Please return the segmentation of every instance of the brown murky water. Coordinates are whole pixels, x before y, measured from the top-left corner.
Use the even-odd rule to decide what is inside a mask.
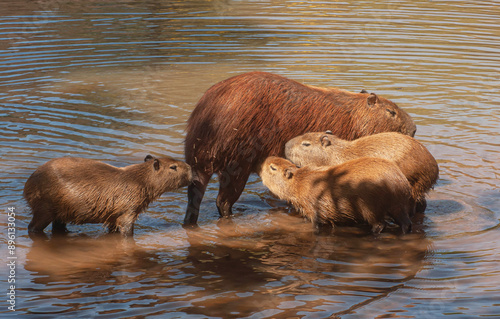
[[[330,2],[320,1],[125,1],[3,0],[0,5],[0,202],[1,284],[0,317],[24,316],[30,318],[329,318],[465,318],[500,315],[500,181],[500,2],[433,1],[429,2],[395,1],[382,4],[375,1]],[[202,206],[199,232],[187,233],[181,227],[187,198],[185,189],[163,195],[136,223],[135,244],[108,236],[100,225],[70,226],[71,236],[34,242],[26,236],[31,214],[21,196],[25,180],[40,165],[50,159],[67,155],[88,157],[117,165],[128,165],[142,160],[146,154],[182,156],[185,123],[198,98],[213,84],[232,75],[254,70],[270,71],[313,85],[340,87],[354,91],[364,88],[392,99],[411,114],[418,126],[417,136],[439,161],[441,178],[429,197],[426,214],[417,218],[414,233],[402,237],[387,231],[378,239],[357,228],[344,228],[333,236],[314,236],[310,225],[289,212],[283,202],[274,200],[254,175],[235,207],[234,225],[217,225],[216,183],[211,184]],[[9,248],[9,208],[15,212],[15,250]],[[15,300],[15,312],[9,311],[9,300]]]

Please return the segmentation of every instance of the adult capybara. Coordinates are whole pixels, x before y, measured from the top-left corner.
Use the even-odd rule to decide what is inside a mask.
[[[150,203],[166,192],[188,185],[192,180],[192,173],[189,165],[169,157],[155,158],[148,154],[144,163],[132,165],[120,168],[101,162],[89,159],[68,157],[53,159],[39,167],[28,179],[24,188],[24,196],[32,210],[34,216],[28,227],[30,234],[42,233],[45,227],[52,222],[52,232],[66,232],[66,223],[82,224],[87,223],[102,223],[108,226],[110,232],[119,232],[124,236],[132,236],[134,223],[140,213],[145,210]]]
[[[193,182],[188,188],[188,203],[184,225],[196,225],[198,217],[200,204],[211,176],[216,172],[219,176],[219,192],[216,203],[221,217],[230,217],[232,207],[242,192],[249,176],[253,172],[257,172],[260,165],[270,155],[283,156],[285,143],[290,139],[306,132],[331,130],[341,138],[354,139],[363,136],[386,131],[396,131],[413,136],[417,129],[410,116],[391,101],[372,93],[354,93],[334,88],[327,89],[302,84],[275,74],[260,72],[252,72],[230,78],[216,84],[207,90],[194,109],[188,121],[185,148],[186,162],[193,167]]]
[[[411,222],[409,218],[415,208],[415,203],[411,196],[411,188],[408,181],[396,165],[391,161],[383,159],[366,157],[352,160],[336,166],[319,168],[304,167],[300,168],[286,159],[277,157],[269,157],[261,167],[260,175],[263,183],[277,197],[290,203],[303,215],[312,221],[315,226],[327,224],[332,225],[350,223],[367,223],[372,226],[372,233],[379,234],[386,227],[386,218],[390,217],[400,226],[403,233],[408,232],[411,228]]]
[[[362,157],[376,157],[394,161],[408,180],[412,188],[412,195],[417,203],[417,212],[425,212],[426,204],[425,195],[437,181],[439,174],[438,164],[430,152],[417,140],[409,136],[393,132],[381,133],[363,137],[350,142],[340,138],[328,131],[324,132],[307,133],[296,137],[287,142],[285,146],[285,157],[299,166],[309,166],[313,167],[337,165],[350,160]]]

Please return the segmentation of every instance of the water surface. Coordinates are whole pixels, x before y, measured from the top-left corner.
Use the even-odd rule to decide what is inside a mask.
[[[8,209],[13,208],[16,214],[16,314],[31,318],[75,317],[140,318],[420,318],[500,316],[500,229],[500,125],[500,9],[499,2],[431,1],[357,2],[285,1],[4,1],[0,5],[0,198],[1,286],[5,296],[8,286]],[[182,157],[186,121],[199,98],[213,84],[233,75],[256,70],[278,73],[307,84],[358,91],[364,89],[388,97],[412,115],[418,127],[416,136],[432,153],[440,165],[440,180],[429,196],[426,214],[417,217],[413,233],[403,237],[390,230],[377,239],[360,228],[344,228],[333,236],[315,235],[310,226],[269,194],[257,176],[252,176],[236,206],[233,225],[218,225],[215,201],[218,185],[214,179],[203,201],[199,232],[187,232],[181,228],[187,197],[185,188],[164,195],[138,218],[133,244],[108,235],[100,225],[70,226],[69,237],[32,241],[26,234],[31,215],[21,195],[25,180],[42,163],[61,156],[81,156],[123,166],[142,161],[147,154]],[[0,316],[11,317],[7,301],[0,302]]]

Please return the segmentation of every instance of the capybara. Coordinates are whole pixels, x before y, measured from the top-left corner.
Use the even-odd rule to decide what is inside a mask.
[[[28,178],[24,188],[24,196],[32,210],[33,217],[28,227],[30,234],[42,233],[46,226],[52,222],[52,232],[66,232],[66,223],[82,224],[87,223],[102,223],[108,226],[110,232],[120,232],[124,237],[132,236],[134,223],[140,213],[146,209],[150,202],[154,201],[164,193],[188,185],[192,180],[192,173],[189,165],[169,157],[156,158],[148,154],[142,163],[119,168],[105,163],[89,159],[68,157],[53,159],[42,165]]]
[[[394,103],[373,93],[354,93],[335,88],[328,89],[306,85],[275,74],[260,72],[251,72],[226,79],[209,88],[199,101],[188,120],[185,147],[186,162],[193,168],[193,182],[188,188],[188,204],[184,222],[184,226],[196,225],[201,201],[211,176],[216,172],[219,177],[219,191],[216,203],[221,217],[230,217],[233,205],[241,194],[250,174],[258,171],[260,165],[269,156],[284,156],[284,144],[293,137],[312,131],[323,131],[330,129],[339,136],[350,140],[363,136],[386,131],[396,131],[413,136],[416,130],[416,126],[410,116]]]
[[[285,157],[299,166],[312,166],[312,167],[337,165],[350,160],[362,157],[376,157],[394,161],[408,180],[412,188],[412,195],[417,203],[417,212],[425,212],[426,204],[425,195],[437,181],[439,174],[438,164],[430,152],[417,140],[409,136],[393,132],[381,133],[363,137],[352,141],[348,141],[340,138],[329,132],[321,132],[307,133],[296,137],[287,142],[285,146]]]
[[[415,203],[411,195],[411,188],[408,181],[396,165],[391,161],[383,159],[366,157],[352,160],[336,166],[316,168],[305,167],[299,168],[287,159],[276,157],[269,157],[261,167],[260,175],[263,183],[277,197],[290,203],[304,216],[312,221],[315,226],[357,223],[368,223],[371,227],[374,234],[380,233],[386,227],[386,218],[389,217],[401,227],[402,232],[406,233],[411,230],[411,222],[409,218],[415,208]]]

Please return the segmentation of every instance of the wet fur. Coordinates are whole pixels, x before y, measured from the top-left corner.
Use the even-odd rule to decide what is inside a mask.
[[[331,167],[311,168],[307,167],[299,168],[289,161],[278,157],[269,157],[261,167],[260,175],[265,186],[280,199],[290,202],[301,214],[309,219],[317,226],[325,225],[369,223],[374,234],[380,233],[386,226],[386,218],[391,218],[401,227],[403,234],[411,230],[411,222],[409,218],[415,208],[415,203],[411,196],[411,188],[407,180],[396,165],[390,161],[376,158],[363,158],[352,160],[336,166]]]
[[[185,163],[168,157],[158,158],[148,156],[143,163],[120,168],[101,162],[89,159],[69,157],[54,159],[42,165],[30,176],[25,185],[24,196],[33,212],[33,218],[28,227],[30,233],[41,233],[46,226],[53,222],[53,232],[66,230],[66,223],[80,224],[87,223],[103,223],[113,232],[119,232],[126,236],[133,235],[133,225],[139,214],[146,209],[148,205],[159,197],[165,192],[186,186],[192,181],[192,175],[190,167]]]

